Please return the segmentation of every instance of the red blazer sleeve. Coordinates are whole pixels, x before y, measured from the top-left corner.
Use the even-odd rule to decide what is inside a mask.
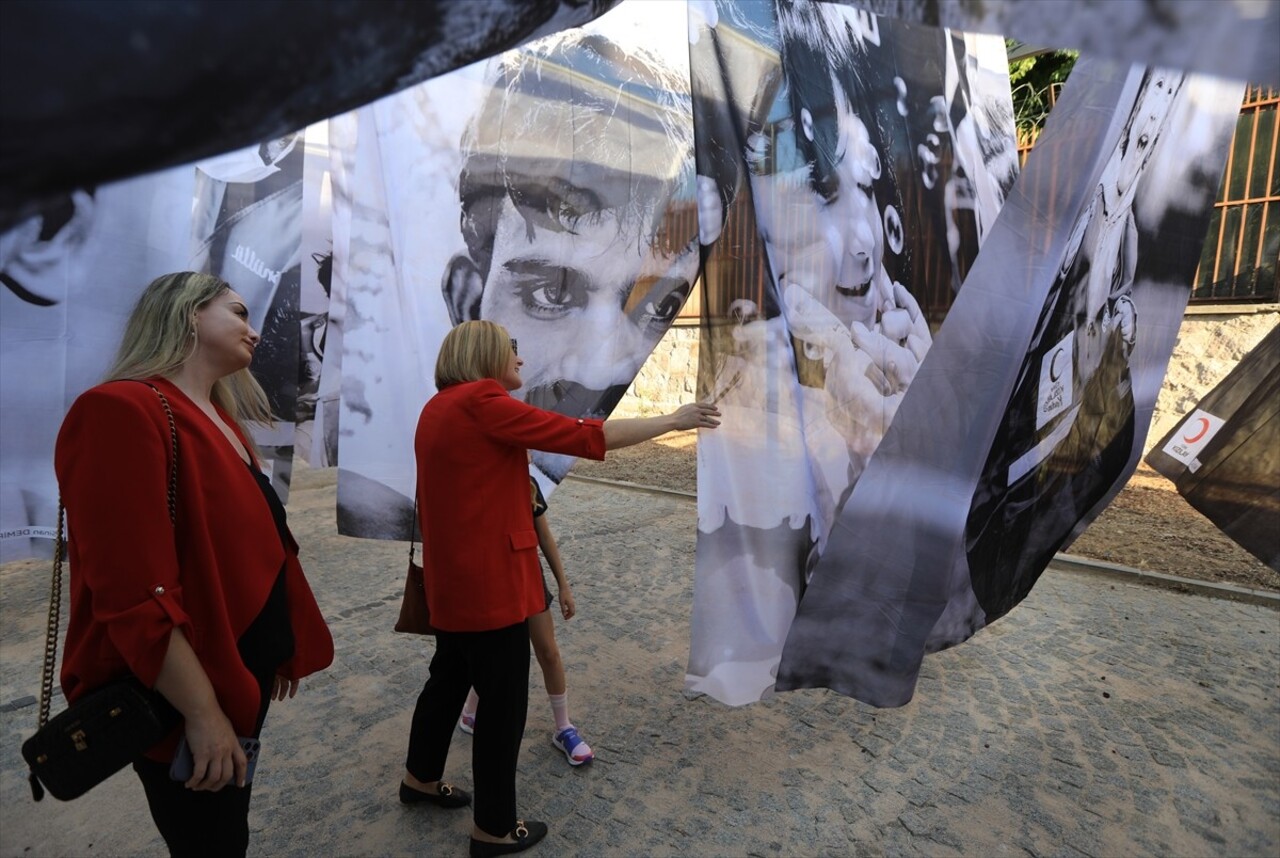
[[[75,401],[63,424],[55,447],[55,468],[67,518],[72,551],[71,575],[79,578],[88,592],[93,619],[104,626],[110,639],[137,678],[148,687],[153,686],[166,653],[171,630],[179,626],[195,645],[191,621],[183,607],[174,530],[169,518],[167,488],[170,459],[170,431],[159,401],[152,391],[138,383],[138,393],[115,385],[91,390]]]
[[[478,390],[472,407],[478,424],[483,431],[498,441],[523,448],[600,460],[606,455],[602,420],[569,417],[534,407],[514,398],[497,381]]]

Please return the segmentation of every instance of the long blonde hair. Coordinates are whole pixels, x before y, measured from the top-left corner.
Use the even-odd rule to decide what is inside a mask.
[[[231,288],[228,283],[212,275],[193,272],[178,272],[161,276],[150,283],[140,296],[129,317],[115,361],[103,381],[144,379],[157,376],[168,377],[177,372],[192,355],[197,344],[194,319],[199,310]],[[273,425],[274,419],[266,392],[246,367],[214,382],[211,400],[226,412],[248,438],[245,422]]]
[[[489,378],[500,379],[505,372],[512,353],[512,342],[506,329],[499,324],[486,320],[475,320],[463,322],[451,329],[442,342],[438,353],[435,371],[436,390],[441,390],[450,385]]]

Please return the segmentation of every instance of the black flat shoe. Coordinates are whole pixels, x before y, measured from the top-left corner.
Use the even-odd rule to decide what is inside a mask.
[[[543,839],[548,832],[548,827],[545,823],[535,820],[524,821],[518,819],[516,827],[512,832],[515,842],[504,842],[494,843],[470,838],[470,858],[488,858],[521,852],[533,846]]]
[[[440,781],[438,785],[439,793],[431,793],[415,789],[402,782],[399,791],[399,800],[405,804],[430,803],[448,809],[455,809],[470,805],[472,800],[469,793],[446,782]]]

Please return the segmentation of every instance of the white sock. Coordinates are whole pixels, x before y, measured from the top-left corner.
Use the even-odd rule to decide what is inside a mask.
[[[566,729],[572,725],[568,715],[567,691],[562,694],[548,694],[556,726],[557,733]]]
[[[462,715],[467,718],[474,719],[479,700],[478,695],[473,687],[469,692],[468,696],[464,704]]]

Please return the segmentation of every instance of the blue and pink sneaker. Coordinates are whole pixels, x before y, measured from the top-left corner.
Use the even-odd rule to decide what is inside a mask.
[[[564,753],[571,766],[579,766],[591,762],[594,758],[594,753],[587,743],[580,737],[575,727],[571,725],[565,729],[553,734],[552,741],[554,746]]]

